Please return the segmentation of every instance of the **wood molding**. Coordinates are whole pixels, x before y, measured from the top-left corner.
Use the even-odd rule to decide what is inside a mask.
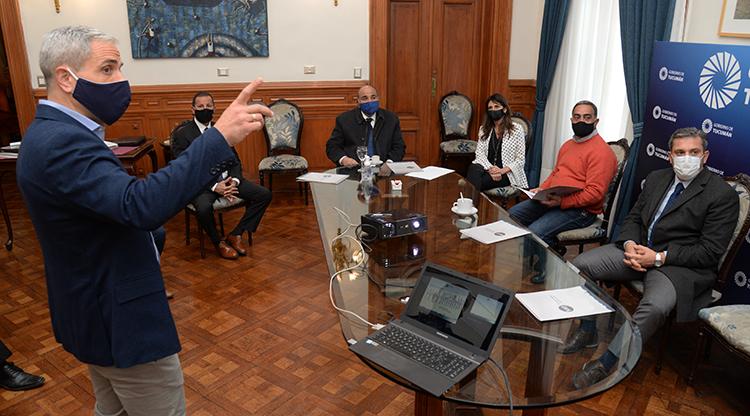
[[[533,79],[515,79],[508,82],[509,88],[509,92],[506,96],[513,111],[521,112],[529,121],[533,116],[536,103],[536,81]]]
[[[297,104],[301,109],[304,119],[300,153],[307,159],[311,170],[332,168],[334,164],[328,160],[325,154],[325,144],[335,124],[335,118],[341,113],[355,107],[357,90],[368,81],[274,82],[266,82],[254,94],[253,101],[269,104],[277,99],[284,98]],[[120,120],[106,129],[107,137],[142,135],[162,141],[168,138],[173,128],[180,122],[191,118],[191,103],[193,95],[199,91],[210,91],[214,97],[217,109],[215,121],[246,84],[241,82],[220,84],[194,84],[133,86],[131,103],[127,111]],[[258,178],[257,165],[267,154],[266,143],[261,131],[250,135],[246,141],[236,146],[247,178]],[[36,100],[46,98],[46,89],[34,89],[33,96]],[[164,165],[163,153],[158,151],[160,166]],[[151,170],[145,166],[146,172]]]
[[[18,0],[2,0],[0,4],[0,20],[11,81],[11,85],[14,97],[19,125],[22,134],[33,120],[35,103],[32,94],[31,80],[23,29],[19,9]]]

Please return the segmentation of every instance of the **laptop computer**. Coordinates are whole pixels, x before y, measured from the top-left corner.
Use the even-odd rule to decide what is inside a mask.
[[[514,296],[513,292],[439,265],[427,262],[400,318],[392,321],[382,328],[350,346],[352,352],[394,373],[435,396],[439,396],[465,377],[486,361],[493,348]]]

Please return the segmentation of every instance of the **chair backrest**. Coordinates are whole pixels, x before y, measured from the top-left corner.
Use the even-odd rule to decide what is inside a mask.
[[[469,139],[469,127],[473,114],[473,106],[468,97],[455,91],[452,91],[441,98],[439,108],[439,118],[441,122],[441,141],[456,139]]]
[[[617,141],[607,142],[616,157],[617,163],[617,169],[605,195],[603,208],[604,216],[602,224],[604,229],[608,230],[609,219],[614,205],[613,203],[623,175],[625,166],[627,162],[630,149],[627,139],[623,138]]]
[[[727,184],[737,192],[739,200],[739,210],[737,222],[735,227],[727,249],[719,262],[719,271],[715,287],[721,289],[723,288],[735,257],[746,236],[750,227],[750,176],[744,173],[741,173],[735,176],[724,178]]]
[[[273,117],[266,117],[263,130],[265,137],[269,156],[279,153],[292,153],[298,155],[300,154],[300,142],[304,119],[301,111],[297,105],[284,99],[280,99],[270,104],[269,107],[274,113]]]
[[[531,123],[529,121],[522,113],[518,112],[514,112],[511,117],[512,122],[515,123],[522,128],[524,132],[525,142],[525,152],[526,160],[530,159],[529,158],[529,152],[531,147],[532,131]]]

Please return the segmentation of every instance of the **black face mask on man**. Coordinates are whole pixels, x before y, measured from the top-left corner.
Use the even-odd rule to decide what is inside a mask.
[[[595,130],[595,126],[592,122],[591,124],[581,121],[576,123],[572,123],[572,128],[576,137],[585,137],[589,135]]]
[[[77,80],[72,96],[96,117],[107,125],[111,125],[119,119],[127,109],[131,100],[131,92],[128,80],[106,83],[99,83],[80,78],[69,69],[66,70]]]
[[[214,111],[214,109],[212,109],[204,108],[206,109],[194,110],[194,113],[196,120],[202,124],[206,125],[211,122],[213,117]]]

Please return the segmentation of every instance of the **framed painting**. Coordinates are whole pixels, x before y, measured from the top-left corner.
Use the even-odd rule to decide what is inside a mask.
[[[724,0],[723,3],[719,29],[719,36],[732,37],[745,37],[750,38],[750,0]]]
[[[134,59],[165,58],[234,57],[269,57],[268,44],[268,29],[266,0],[127,0],[128,15],[132,50]]]

